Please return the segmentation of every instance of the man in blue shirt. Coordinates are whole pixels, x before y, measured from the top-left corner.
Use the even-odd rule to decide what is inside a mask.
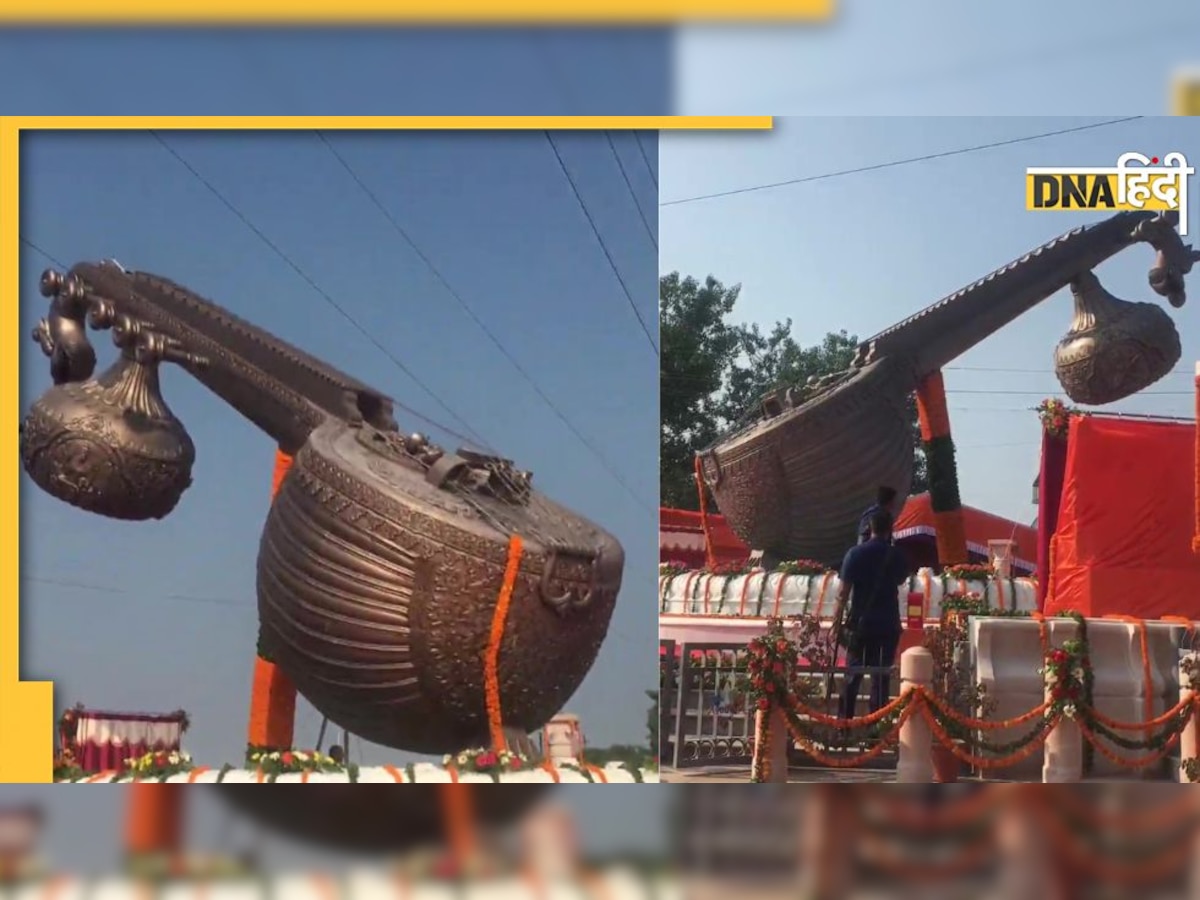
[[[861,517],[858,530],[859,543],[865,543],[870,537],[870,523],[872,516],[879,512],[886,512],[894,519],[897,513],[894,507],[896,500],[897,493],[894,488],[883,486],[878,489],[876,502],[865,511]]]
[[[879,509],[869,519],[869,540],[852,548],[846,555],[840,573],[841,586],[834,613],[835,632],[840,622],[840,641],[847,649],[846,659],[849,667],[893,667],[902,629],[897,588],[909,578],[908,565],[902,552],[892,544],[892,516],[887,512]],[[890,676],[882,672],[871,675],[870,710],[874,712],[887,704],[890,689]],[[853,718],[863,674],[849,674],[839,710],[842,718]],[[848,601],[849,611],[843,622]]]

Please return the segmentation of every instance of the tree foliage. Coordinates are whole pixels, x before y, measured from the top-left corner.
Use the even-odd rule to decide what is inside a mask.
[[[858,338],[843,331],[827,334],[819,344],[803,348],[793,337],[791,319],[776,323],[765,330],[757,324],[736,324],[732,320],[741,285],[728,287],[710,275],[702,283],[674,272],[660,278],[661,402],[661,501],[664,506],[694,510],[698,504],[694,475],[694,453],[715,441],[723,431],[740,421],[764,393],[779,383],[802,383],[813,377],[839,372],[850,366],[858,345]],[[925,490],[924,461],[917,437],[913,492]],[[913,429],[917,430],[915,399],[910,401]]]

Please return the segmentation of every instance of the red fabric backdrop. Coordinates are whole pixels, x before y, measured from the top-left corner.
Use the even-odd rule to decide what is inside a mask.
[[[1041,463],[1039,478],[1038,511],[1037,564],[1038,585],[1037,590],[1038,608],[1044,610],[1046,598],[1050,583],[1050,573],[1052,566],[1050,546],[1058,525],[1067,460],[1067,440],[1043,431]]]
[[[1191,551],[1194,511],[1194,425],[1080,415],[1071,420],[1065,475],[1057,530],[1053,539],[1054,573],[1046,613],[1076,610],[1089,616],[1121,614],[1153,620],[1169,614],[1200,618],[1200,561]]]

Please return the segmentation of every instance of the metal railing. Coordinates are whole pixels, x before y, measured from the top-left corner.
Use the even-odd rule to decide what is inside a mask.
[[[745,682],[746,666],[746,646],[732,643],[684,643],[660,639],[660,756],[665,765],[678,769],[712,766],[749,767],[753,753],[755,715]],[[889,696],[896,697],[900,681],[895,667],[874,666],[825,668],[802,664],[797,671],[818,683],[820,710],[834,716],[848,676],[863,675],[856,702],[856,715],[865,712],[871,677],[883,673],[891,677]],[[792,765],[813,767],[821,765],[794,745],[788,757]],[[887,751],[875,759],[872,767],[886,770],[895,767],[895,754]],[[827,749],[828,755],[861,750],[861,745],[850,740]]]

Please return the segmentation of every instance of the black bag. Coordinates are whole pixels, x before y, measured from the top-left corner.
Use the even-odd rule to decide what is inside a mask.
[[[889,545],[883,561],[881,570],[871,592],[861,606],[855,602],[856,598],[852,596],[850,601],[851,615],[843,629],[843,644],[848,654],[857,656],[861,654],[865,641],[861,626],[866,613],[873,608],[878,599],[879,590],[888,576],[895,549],[895,545]]]

